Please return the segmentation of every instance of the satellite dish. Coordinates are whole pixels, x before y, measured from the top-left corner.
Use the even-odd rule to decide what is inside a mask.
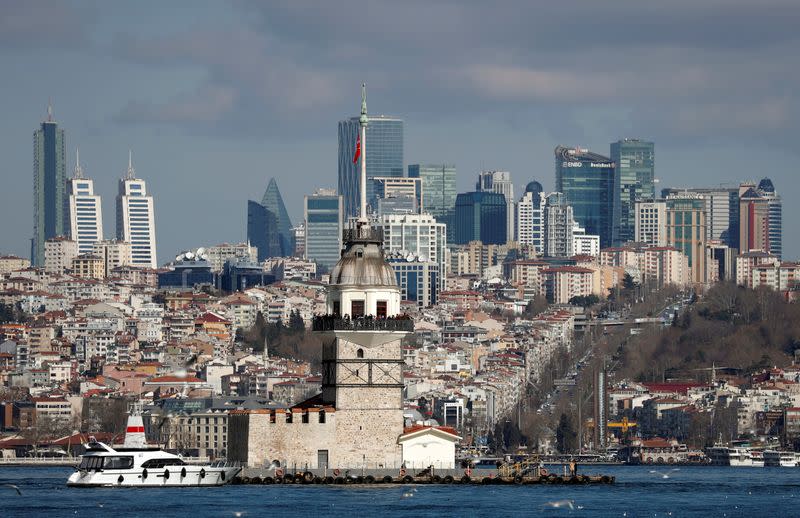
[[[186,259],[190,260],[194,258],[194,253],[190,251],[189,251],[184,254],[184,255]]]
[[[419,255],[418,257],[418,261],[421,262],[426,262],[426,257],[423,255]]]
[[[196,256],[200,257],[204,255],[206,251],[204,247],[200,247],[195,251]]]
[[[175,257],[175,261],[178,262],[183,260],[183,254],[180,254]]]
[[[413,254],[409,254],[406,258],[406,261],[409,262],[413,262],[414,258],[414,256]]]

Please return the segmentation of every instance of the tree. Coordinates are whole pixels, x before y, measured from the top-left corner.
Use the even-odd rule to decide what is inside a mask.
[[[556,430],[556,445],[559,452],[564,453],[571,453],[577,450],[577,433],[570,418],[566,413],[562,413]]]
[[[295,310],[290,313],[289,324],[289,329],[292,333],[296,333],[305,331],[305,323],[299,311],[300,310]]]
[[[532,318],[540,314],[548,309],[548,304],[547,299],[541,295],[537,295],[527,303],[526,308],[523,314],[524,318]]]

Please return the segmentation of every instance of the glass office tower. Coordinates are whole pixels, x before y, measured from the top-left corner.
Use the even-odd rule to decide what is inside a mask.
[[[422,212],[430,214],[439,222],[447,225],[447,238],[451,243],[454,239],[454,230],[453,219],[455,211],[456,191],[456,172],[455,165],[449,164],[413,164],[408,166],[408,178],[420,178],[422,194]]]
[[[366,132],[367,202],[371,204],[374,212],[375,206],[374,183],[372,179],[376,177],[403,177],[403,120],[387,116],[370,116]],[[347,120],[340,121],[338,127],[338,193],[343,196],[345,220],[357,216],[360,192],[359,180],[360,166],[353,162],[359,131],[359,118],[355,117]]]
[[[304,199],[305,234],[305,258],[316,262],[318,266],[318,272],[327,272],[337,263],[341,256],[343,231],[343,206],[342,197],[337,195],[335,191],[320,189],[312,195],[306,195]]]
[[[614,213],[612,227],[612,241],[616,244],[622,244],[634,240],[635,228],[635,205],[637,201],[653,199],[655,194],[654,185],[654,143],[635,139],[624,139],[610,144],[611,159],[617,167],[614,179]]]
[[[507,206],[504,194],[489,192],[469,192],[458,194],[456,200],[455,223],[455,244],[466,244],[472,241],[480,241],[484,244],[505,244],[507,228]]]
[[[258,258],[259,262],[269,257],[284,257],[293,255],[294,249],[294,234],[291,223],[276,181],[272,177],[260,203],[253,201],[248,201],[248,220],[247,233],[249,242],[258,249]]]
[[[567,203],[573,207],[575,220],[590,234],[599,235],[601,247],[611,246],[612,238],[615,164],[610,158],[584,149],[559,146],[555,150],[556,182],[556,191],[566,195]]]
[[[31,265],[36,266],[44,266],[44,243],[48,239],[67,234],[69,220],[66,187],[66,157],[64,132],[52,118],[52,108],[48,105],[48,117],[33,134],[33,151],[34,159],[33,170],[34,182],[33,202],[34,225],[31,247]]]

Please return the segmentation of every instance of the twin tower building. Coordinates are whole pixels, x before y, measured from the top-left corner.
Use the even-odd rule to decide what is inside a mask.
[[[45,240],[66,236],[77,242],[79,254],[91,253],[96,242],[104,241],[101,197],[95,193],[93,180],[85,177],[77,152],[75,172],[71,178],[66,177],[66,149],[64,132],[52,118],[52,108],[48,106],[48,117],[34,133],[34,230],[31,246],[31,263],[35,266],[43,266],[45,261]],[[157,268],[154,210],[153,197],[148,194],[145,181],[136,177],[130,153],[126,174],[119,181],[116,211],[116,239],[130,244],[131,252],[130,265],[135,266]]]

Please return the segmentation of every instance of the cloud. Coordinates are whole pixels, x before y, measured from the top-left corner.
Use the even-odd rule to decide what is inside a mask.
[[[18,51],[22,49],[53,48],[61,49],[83,47],[89,43],[88,33],[93,17],[91,13],[70,3],[53,0],[19,1],[1,0],[0,5],[0,51]]]

